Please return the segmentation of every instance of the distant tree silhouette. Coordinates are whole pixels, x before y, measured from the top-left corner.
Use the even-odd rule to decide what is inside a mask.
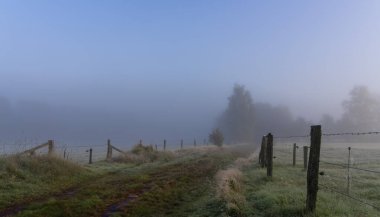
[[[366,86],[356,86],[351,90],[350,95],[350,99],[345,101],[342,103],[344,112],[340,121],[340,127],[349,130],[380,130],[380,99],[375,95],[371,93]]]
[[[231,143],[245,142],[249,142],[253,140],[254,128],[254,110],[253,101],[250,92],[246,90],[244,86],[236,84],[233,89],[233,93],[228,99],[229,101],[227,109],[224,111],[219,120],[219,125],[222,130],[225,134],[227,140]]]

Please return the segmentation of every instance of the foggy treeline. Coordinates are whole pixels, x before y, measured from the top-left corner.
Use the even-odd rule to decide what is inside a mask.
[[[174,115],[175,108],[163,114],[156,111],[155,107],[145,109],[149,111],[141,114],[124,112],[111,112],[100,109],[83,109],[66,106],[54,106],[46,103],[35,101],[22,101],[14,102],[5,97],[0,97],[0,136],[1,142],[27,138],[42,141],[52,138],[67,143],[102,144],[109,137],[119,144],[133,144],[142,139],[147,143],[155,143],[159,144],[166,138],[170,144],[177,144],[182,138],[190,144],[196,139],[201,143],[212,129],[212,121],[219,111],[214,111],[215,116],[207,119],[190,109],[186,111],[179,111]],[[322,124],[324,133],[357,132],[376,131],[380,130],[380,97],[364,86],[356,86],[349,93],[346,100],[341,102],[343,111],[342,115],[337,118],[327,114],[323,115],[319,121],[311,121],[306,117],[295,116],[288,107],[281,105],[274,105],[264,102],[256,102],[249,91],[242,85],[234,85],[232,93],[229,97],[227,107],[217,120],[215,127],[219,127],[224,134],[227,143],[252,142],[259,143],[262,136],[270,132],[276,136],[290,136],[307,135],[312,124]],[[374,137],[356,138],[362,141],[372,141]],[[213,116],[209,111],[208,116]],[[344,138],[345,141],[352,138]]]
[[[228,99],[228,105],[226,110],[222,113],[217,122],[216,126],[222,130],[225,134],[227,143],[247,142],[254,141],[259,142],[262,136],[270,132],[276,136],[283,137],[308,135],[311,125],[316,124],[321,124],[323,128],[323,133],[340,133],[361,132],[380,131],[380,97],[371,91],[365,86],[356,86],[350,91],[349,98],[342,102],[343,113],[342,116],[336,119],[328,114],[323,115],[320,121],[316,123],[301,117],[295,117],[286,106],[274,106],[268,103],[254,102],[249,91],[242,85],[235,85],[232,94]],[[331,140],[352,141],[370,141],[379,140],[378,138],[361,136],[353,138],[348,137],[342,138],[336,138]]]

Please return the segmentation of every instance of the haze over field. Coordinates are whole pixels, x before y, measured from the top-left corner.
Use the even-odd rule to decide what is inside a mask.
[[[100,143],[111,137],[116,143],[135,143],[141,138],[148,143],[160,143],[164,139],[177,142],[182,138],[191,143],[194,138],[201,140],[206,138],[227,106],[229,97],[235,84],[242,84],[251,95],[257,112],[261,112],[256,121],[274,120],[273,125],[258,128],[259,135],[275,126],[282,126],[275,130],[280,134],[294,133],[285,131],[289,122],[299,122],[299,130],[310,124],[330,122],[333,129],[342,128],[339,121],[351,109],[341,103],[351,99],[350,91],[357,86],[366,86],[375,109],[378,104],[380,57],[380,2],[375,0],[361,1],[321,1],[315,2],[293,1],[122,1],[14,1],[0,1],[0,139],[12,141],[25,137],[43,140],[50,138],[59,139],[67,142]],[[285,119],[275,118],[269,114],[284,114]],[[380,130],[374,126],[368,126],[365,130]]]

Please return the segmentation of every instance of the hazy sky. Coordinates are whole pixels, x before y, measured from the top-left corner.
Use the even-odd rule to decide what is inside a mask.
[[[349,90],[355,85],[366,85],[375,92],[380,92],[380,1],[375,0],[355,1],[344,0],[332,1],[169,1],[35,1],[1,0],[0,5],[0,94],[15,101],[28,99],[56,105],[115,112],[123,111],[135,117],[179,117],[193,114],[205,123],[211,121],[225,106],[234,83],[243,84],[250,90],[255,101],[268,102],[276,105],[281,104],[289,106],[294,115],[317,121],[323,113],[340,114],[342,100],[348,97]]]

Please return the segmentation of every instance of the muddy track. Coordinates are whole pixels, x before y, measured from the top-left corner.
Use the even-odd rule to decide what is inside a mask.
[[[151,189],[151,185],[145,184],[143,188],[140,190],[133,193],[128,193],[127,197],[122,200],[119,201],[108,206],[105,211],[102,215],[102,217],[107,217],[112,216],[112,214],[123,211],[126,206],[135,201],[142,195],[147,192]]]

